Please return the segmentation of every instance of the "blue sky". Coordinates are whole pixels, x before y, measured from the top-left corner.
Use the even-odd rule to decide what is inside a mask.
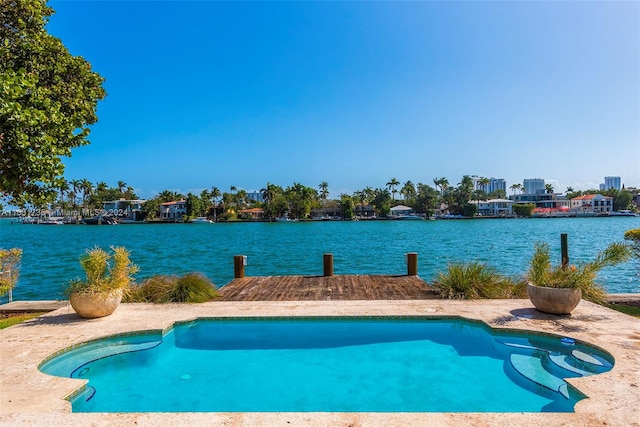
[[[446,177],[453,186],[466,174],[507,179],[507,186],[527,178],[544,178],[558,190],[596,188],[606,175],[621,176],[624,185],[640,187],[640,2],[503,2],[249,2],[51,1],[56,12],[47,28],[75,54],[85,57],[106,80],[107,97],[98,105],[99,122],[92,127],[91,145],[77,148],[66,162],[66,178],[104,181],[113,186],[121,179],[134,187],[140,197],[150,197],[165,189],[193,193],[215,186],[226,192],[232,185],[249,191],[262,189],[268,181],[285,187],[297,182],[314,187],[327,180],[332,198],[370,186],[383,187],[391,178],[433,185],[433,178]]]

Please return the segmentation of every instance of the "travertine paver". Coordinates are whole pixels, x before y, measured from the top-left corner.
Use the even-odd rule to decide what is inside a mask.
[[[640,320],[588,302],[582,301],[571,317],[561,317],[541,314],[535,311],[528,300],[453,301],[438,300],[388,301],[346,301],[214,302],[202,304],[180,305],[124,304],[110,317],[91,320],[80,319],[70,308],[63,308],[23,324],[0,331],[0,425],[77,426],[127,425],[148,426],[220,425],[231,426],[291,426],[295,425],[342,426],[374,425],[389,426],[429,425],[536,426],[564,425],[587,426],[640,426]],[[39,372],[36,367],[44,358],[63,348],[92,339],[133,330],[164,329],[174,321],[191,319],[200,316],[317,316],[368,315],[453,315],[482,320],[495,327],[542,331],[571,336],[602,347],[615,357],[615,366],[611,372],[569,381],[589,397],[576,404],[576,413],[263,413],[106,413],[96,414],[70,413],[70,403],[63,399],[82,384],[81,380],[57,378]]]

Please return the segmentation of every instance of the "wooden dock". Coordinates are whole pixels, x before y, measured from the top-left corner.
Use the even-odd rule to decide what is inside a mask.
[[[346,275],[324,276],[276,276],[236,278],[218,290],[221,301],[290,301],[345,300],[402,300],[433,299],[437,297],[434,289],[418,276],[412,275]]]

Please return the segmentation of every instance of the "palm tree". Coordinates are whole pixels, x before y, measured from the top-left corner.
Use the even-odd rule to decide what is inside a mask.
[[[101,193],[107,191],[108,187],[107,183],[101,181],[96,184],[95,191],[99,196],[100,194]]]
[[[518,183],[515,183],[511,185],[510,188],[513,192],[513,195],[515,195],[516,191],[522,188],[522,184]]]
[[[61,179],[58,184],[57,188],[59,192],[60,196],[60,203],[63,208],[64,208],[64,198],[65,194],[67,194],[70,188],[69,183],[65,178],[61,178]]]
[[[545,184],[545,189],[548,194],[552,194],[554,190],[552,184]]]
[[[73,201],[73,205],[74,211],[77,207],[77,195],[78,191],[82,188],[83,180],[74,179],[70,181],[72,188]]]
[[[400,191],[400,192],[403,196],[405,200],[410,200],[416,197],[416,189],[414,184],[409,179],[404,185]]]
[[[320,185],[319,184],[320,193],[320,197],[323,201],[324,203],[328,197],[329,193],[328,188],[328,184],[326,181],[322,181]]]
[[[236,204],[239,208],[241,210],[243,209],[246,203],[247,194],[246,190],[241,190],[237,191],[235,196]]]
[[[478,187],[479,187],[476,192],[477,204],[477,213],[479,213],[480,203],[480,197],[486,196],[487,192],[486,191],[486,186],[490,184],[490,179],[489,179],[485,177],[480,177],[478,181]],[[482,189],[479,188],[481,187]]]
[[[566,193],[570,193],[574,192],[574,191],[573,187],[569,186],[568,188],[567,186]]]
[[[82,182],[81,187],[83,192],[82,201],[83,207],[86,207],[86,202],[88,197],[90,197],[93,193],[94,189],[93,184],[86,178],[82,180]]]
[[[479,181],[478,179],[478,185],[483,188],[482,189],[483,192],[488,193],[487,188],[487,187],[491,182],[492,181],[488,178],[484,177],[480,177]]]
[[[117,189],[120,194],[124,193],[127,187],[127,184],[123,181],[119,180],[117,184]]]
[[[397,193],[397,189],[396,188],[400,183],[396,178],[392,178],[389,182],[386,183],[387,188],[391,191],[393,200],[395,201],[395,193]]]

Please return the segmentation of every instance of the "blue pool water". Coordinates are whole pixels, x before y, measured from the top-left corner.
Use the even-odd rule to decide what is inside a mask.
[[[596,374],[612,369],[613,358],[603,351],[582,343],[555,336],[493,330],[483,323],[453,318],[277,318],[203,319],[177,324],[164,334],[159,332],[107,338],[76,347],[44,362],[39,369],[51,375],[89,379],[88,385],[71,399],[73,412],[452,412],[571,412],[583,395],[565,382],[563,378]]]

